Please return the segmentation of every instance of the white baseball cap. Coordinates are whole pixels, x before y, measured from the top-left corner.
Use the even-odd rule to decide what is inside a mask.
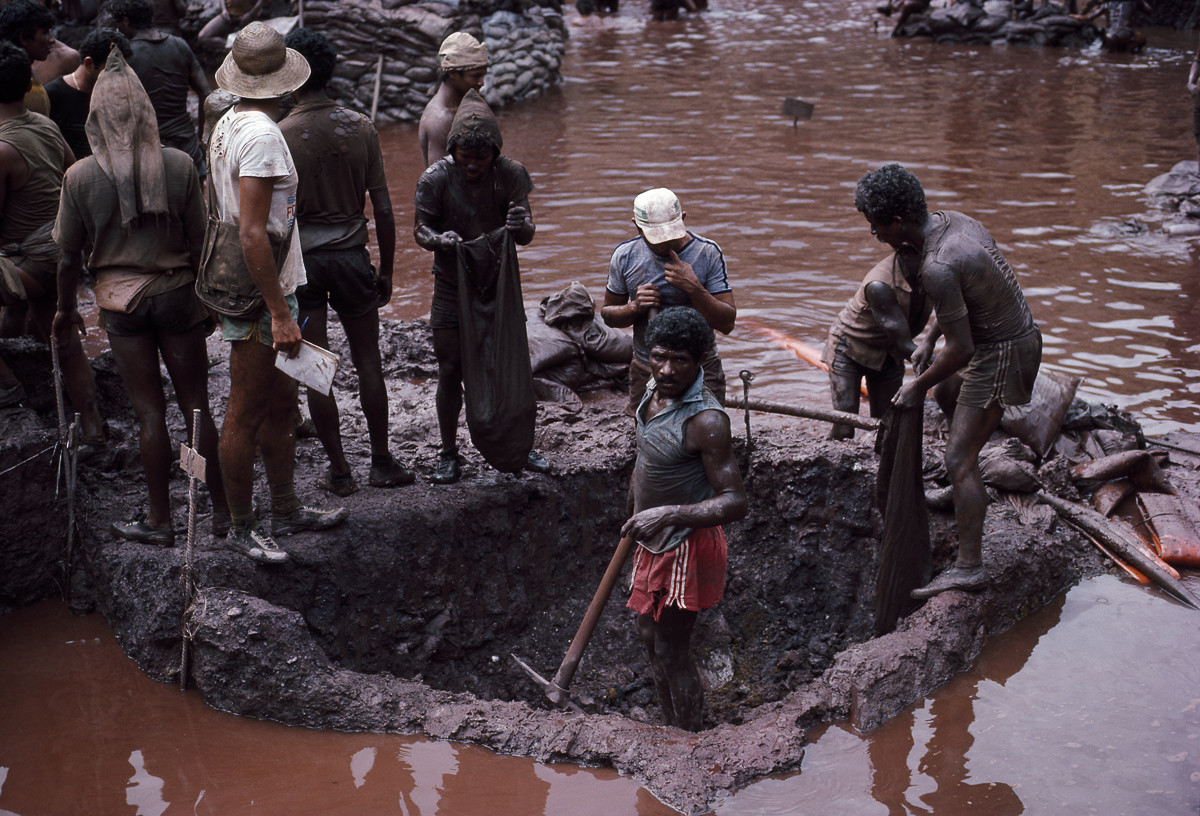
[[[685,237],[687,233],[679,200],[671,190],[664,188],[655,188],[642,193],[635,198],[633,206],[634,220],[644,237],[649,243],[658,244]]]

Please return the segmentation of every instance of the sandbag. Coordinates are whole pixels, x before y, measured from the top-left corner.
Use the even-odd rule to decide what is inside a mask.
[[[877,434],[876,449],[880,456],[876,489],[876,500],[883,519],[879,566],[876,582],[875,613],[875,633],[880,636],[893,630],[898,619],[913,610],[919,604],[909,596],[912,590],[929,582],[932,572],[932,553],[929,535],[928,517],[922,488],[923,406],[900,410],[891,407],[884,417],[881,432]]]
[[[569,335],[581,346],[586,357],[597,362],[629,366],[633,355],[633,333],[606,326],[598,315],[581,332],[568,331]]]
[[[1045,458],[1058,435],[1082,379],[1077,377],[1071,377],[1043,370],[1038,373],[1029,404],[1006,408],[1001,419],[1001,428],[1026,444],[1041,458]]]
[[[490,465],[503,472],[521,471],[533,446],[536,405],[515,245],[509,231],[503,227],[457,245],[458,309],[466,419],[473,445]]]
[[[536,374],[559,365],[567,361],[581,359],[583,353],[578,343],[562,331],[544,322],[538,308],[531,308],[526,313],[526,330],[529,349],[531,370]]]
[[[1195,528],[1183,513],[1180,497],[1154,493],[1142,493],[1137,496],[1138,505],[1159,555],[1164,561],[1173,566],[1200,568],[1200,539]]]

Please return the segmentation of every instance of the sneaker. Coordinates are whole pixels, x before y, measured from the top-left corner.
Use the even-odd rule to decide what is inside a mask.
[[[273,536],[281,536],[290,535],[297,532],[322,530],[331,528],[343,522],[349,515],[348,509],[341,507],[329,510],[300,506],[286,516],[273,516],[271,526]]]
[[[267,533],[262,524],[258,524],[252,527],[232,528],[224,541],[227,548],[245,555],[255,562],[262,564],[281,564],[290,560],[289,554],[280,548],[271,535]]]
[[[964,568],[956,563],[928,584],[923,587],[912,590],[910,595],[913,599],[920,600],[928,599],[942,592],[955,589],[967,591],[979,591],[987,585],[987,576],[986,571],[982,563],[974,566]]]
[[[550,474],[552,471],[552,466],[548,460],[541,454],[535,450],[530,449],[524,469],[543,474]]]
[[[430,478],[431,482],[437,484],[448,484],[456,482],[461,478],[461,464],[458,454],[457,448],[452,450],[440,452],[437,466],[434,473]]]
[[[346,497],[356,492],[358,488],[351,471],[341,474],[334,474],[330,468],[325,476],[320,478],[316,483],[318,488],[340,497]]]
[[[369,474],[369,483],[372,487],[387,488],[412,484],[415,480],[415,474],[413,470],[402,465],[392,458],[389,463],[384,465],[372,465]]]
[[[170,547],[174,545],[175,535],[172,527],[158,528],[150,527],[145,521],[146,517],[144,513],[129,522],[114,522],[111,526],[111,532],[118,537],[125,540],[165,547]]]

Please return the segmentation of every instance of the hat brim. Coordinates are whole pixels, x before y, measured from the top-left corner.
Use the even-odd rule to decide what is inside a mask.
[[[214,74],[219,88],[241,97],[251,99],[270,99],[284,96],[300,88],[307,80],[311,72],[310,66],[301,54],[292,48],[287,48],[284,66],[270,74],[254,75],[243,72],[237,65],[231,51]]]
[[[650,225],[635,219],[637,225],[646,241],[652,244],[659,244],[685,237],[687,233],[683,220],[680,218],[666,224]]]

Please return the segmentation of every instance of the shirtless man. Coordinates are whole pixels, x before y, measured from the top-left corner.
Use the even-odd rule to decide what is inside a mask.
[[[953,210],[929,213],[919,179],[895,163],[864,174],[856,188],[855,207],[864,214],[873,235],[919,265],[917,281],[932,302],[936,322],[911,357],[918,377],[902,386],[892,402],[902,408],[921,406],[929,389],[937,387],[936,397],[951,419],[944,460],[951,480],[959,543],[956,563],[927,585],[912,591],[913,598],[924,599],[950,589],[979,590],[988,582],[982,559],[982,529],[988,501],[979,470],[979,451],[999,424],[1005,406],[1028,404],[1041,359],[1041,337],[1014,273],[983,225]],[[940,335],[946,341],[935,357],[934,346]]]
[[[726,543],[721,526],[745,517],[748,502],[732,450],[729,417],[704,383],[700,362],[715,341],[712,329],[700,313],[685,306],[665,309],[649,322],[646,332],[653,377],[637,411],[637,458],[630,486],[633,514],[621,531],[637,540],[631,595],[627,606],[637,613],[636,623],[649,657],[666,723],[697,732],[703,723],[703,690],[690,651],[690,638],[700,610],[711,607],[722,599],[726,564]]]
[[[828,365],[833,408],[856,415],[859,410],[862,380],[866,379],[870,416],[882,417],[901,385],[904,373],[904,361],[910,359],[916,348],[914,340],[927,323],[931,308],[930,302],[915,284],[915,258],[893,254],[880,262],[867,274],[859,288],[831,325],[821,361]],[[851,439],[854,435],[853,425],[833,424],[830,439]]]
[[[467,92],[471,90],[481,91],[489,63],[487,47],[466,32],[456,32],[446,37],[439,50],[439,74],[441,84],[424,110],[419,123],[419,141],[426,166],[449,154],[447,143],[451,128],[459,106]]]

